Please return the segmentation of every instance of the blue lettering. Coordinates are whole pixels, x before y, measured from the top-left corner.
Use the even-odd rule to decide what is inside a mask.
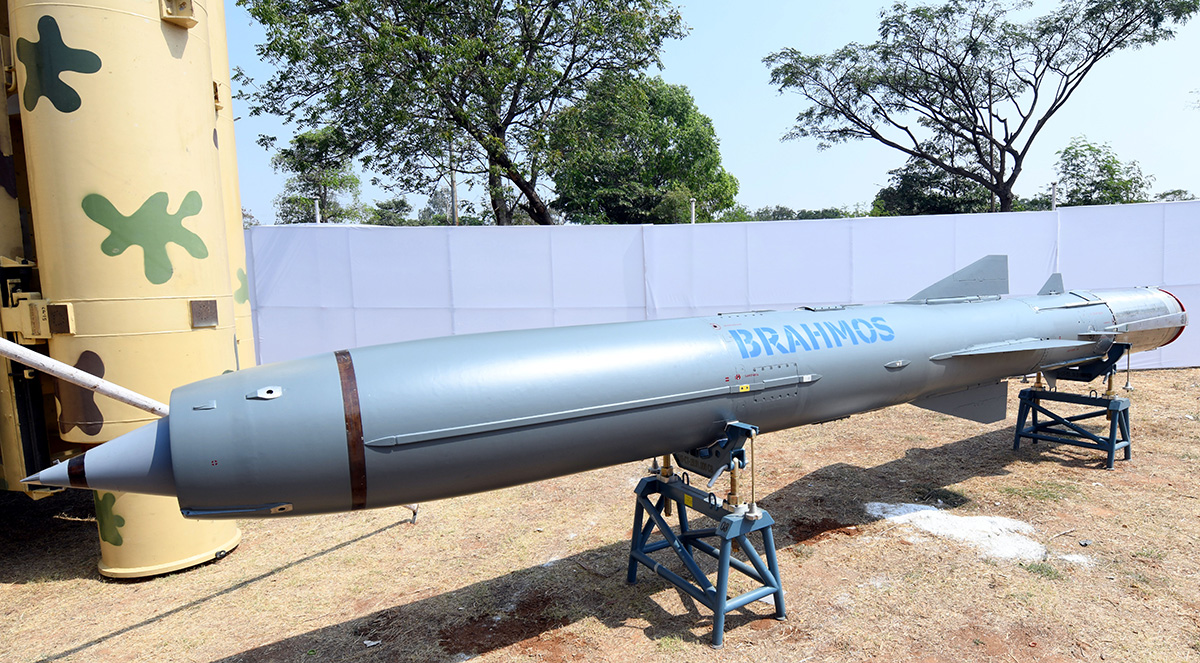
[[[852,330],[847,322],[843,320],[838,321],[836,325],[825,321],[824,325],[829,331],[831,335],[838,347],[842,347],[842,338],[851,341],[853,345],[857,345],[858,341]]]
[[[834,347],[830,337],[822,327],[820,323],[814,323],[815,332],[824,339],[826,348],[830,349]],[[816,347],[816,341],[814,336],[813,341],[814,347]],[[808,331],[807,325],[802,324],[806,331]],[[810,331],[810,337],[813,335]]]
[[[807,342],[803,339],[793,327],[789,325],[784,325],[784,333],[789,345],[789,352],[795,352],[797,345],[801,346],[806,351],[810,351],[811,349]]]
[[[774,354],[772,347],[778,350],[781,354],[785,354],[789,352],[786,348],[781,345],[779,341],[779,335],[774,329],[763,327],[754,329],[762,341],[768,357]]]
[[[757,357],[762,351],[761,347],[750,332],[742,329],[730,330],[730,334],[737,344],[743,358]]]
[[[883,341],[890,341],[895,338],[895,334],[891,327],[888,326],[882,317],[878,316],[871,318],[871,322],[879,332],[879,338]]]
[[[815,350],[819,349],[820,347],[817,341],[817,337],[808,326],[807,324],[801,323],[800,325],[808,336],[812,346],[812,349]]]
[[[850,323],[859,337],[866,343],[873,343],[878,339],[878,334],[868,321],[861,319],[855,319]],[[860,324],[866,328],[866,330],[870,332],[870,337],[866,334]]]

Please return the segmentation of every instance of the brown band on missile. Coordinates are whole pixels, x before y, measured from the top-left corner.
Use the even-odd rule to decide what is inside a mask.
[[[359,398],[353,362],[348,350],[335,351],[341,386],[346,429],[352,499],[351,511],[365,508],[367,488],[364,438]]]
[[[85,455],[79,455],[72,458],[68,461],[67,469],[68,479],[71,487],[85,489],[89,488],[86,478],[84,463],[84,459]]]

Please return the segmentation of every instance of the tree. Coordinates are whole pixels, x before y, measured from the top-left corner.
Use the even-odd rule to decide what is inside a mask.
[[[1000,0],[950,0],[943,5],[911,7],[901,1],[881,13],[879,40],[870,45],[849,44],[828,55],[806,55],[790,47],[766,57],[774,85],[797,92],[811,104],[799,113],[788,138],[815,137],[821,149],[850,140],[870,138],[950,173],[976,182],[997,196],[1001,212],[1013,209],[1014,187],[1030,149],[1047,122],[1071,97],[1097,63],[1121,49],[1141,47],[1174,37],[1174,31],[1200,9],[1200,0],[1065,0],[1049,14],[1022,23],[1009,19],[1010,12],[1026,8],[1029,3]],[[948,163],[943,157],[948,142],[951,154],[971,154],[970,165]]]
[[[811,220],[844,218],[848,216],[844,210],[836,208],[827,208],[819,210],[808,210],[804,209],[794,210],[785,206],[777,205],[773,207],[763,207],[755,212],[752,220],[765,221],[788,220]]]
[[[1182,189],[1171,189],[1155,195],[1154,200],[1161,202],[1176,202],[1196,200],[1196,197],[1189,191]]]
[[[299,134],[292,139],[290,147],[279,150],[272,160],[274,169],[292,174],[285,183],[284,190],[276,199],[277,223],[283,224],[316,222],[318,205],[321,220],[330,223],[353,222],[359,216],[354,206],[344,206],[337,198],[347,193],[357,200],[361,181],[354,172],[346,139],[336,127],[328,126],[321,129]]]
[[[250,210],[244,207],[242,207],[243,230],[244,229],[260,225],[260,223]]]
[[[1144,175],[1136,161],[1123,164],[1108,144],[1095,144],[1082,137],[1075,137],[1068,146],[1057,153],[1059,158],[1056,168],[1059,175],[1059,189],[1063,206],[1090,205],[1107,205],[1148,201],[1152,177]]]
[[[250,95],[252,114],[270,112],[315,128],[335,118],[365,164],[408,190],[425,189],[448,169],[484,174],[497,225],[510,223],[515,205],[540,225],[552,222],[538,189],[546,118],[605,71],[637,71],[656,62],[663,41],[684,35],[680,16],[667,0],[348,0],[242,0],[249,11],[266,28],[266,42],[257,48],[260,57],[279,66],[276,74]],[[465,144],[451,156],[452,145]],[[243,71],[238,81],[249,82]]]
[[[393,226],[413,225],[408,218],[413,209],[405,197],[401,196],[390,200],[376,202],[375,207],[369,211],[368,223],[372,225]]]
[[[889,186],[880,189],[872,205],[872,216],[900,216],[979,213],[988,211],[992,201],[991,192],[977,182],[939,168],[924,160],[911,158],[903,167],[888,171],[891,176]]]
[[[719,146],[711,120],[699,111],[686,87],[668,84],[658,77],[605,74],[588,85],[586,96],[578,103],[557,113],[551,120],[547,172],[553,178],[557,195],[551,206],[565,213],[569,220],[580,223],[687,223],[690,219],[692,197],[696,200],[697,220],[710,221],[733,205],[739,183],[721,165]]]

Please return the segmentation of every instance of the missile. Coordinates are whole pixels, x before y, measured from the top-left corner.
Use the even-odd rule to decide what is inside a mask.
[[[183,386],[171,392],[169,416],[25,479],[34,484],[176,496],[185,517],[232,518],[323,513],[399,505],[480,492],[668,454],[696,465],[729,436],[730,426],[752,425],[764,433],[905,403],[982,422],[1004,419],[1007,395],[1004,379],[1043,371],[1049,379],[1094,376],[1109,371],[1122,350],[1143,351],[1167,345],[1180,335],[1188,320],[1182,302],[1161,288],[1066,292],[1057,273],[1035,297],[1008,298],[1007,257],[990,255],[903,301],[875,306],[803,307],[788,311],[753,311],[704,317],[461,335],[347,350],[242,370]]]

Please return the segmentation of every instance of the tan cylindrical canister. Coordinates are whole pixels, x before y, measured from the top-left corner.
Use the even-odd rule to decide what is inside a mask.
[[[164,402],[174,387],[236,368],[232,293],[214,116],[213,78],[205,3],[186,0],[100,0],[83,4],[11,0],[10,16],[17,57],[18,84],[42,296],[52,303],[50,356]],[[97,499],[102,545],[101,571],[112,576],[153,575],[196,564],[236,545],[240,535],[236,527],[184,521],[171,498],[99,493]],[[60,382],[58,424],[63,439],[81,443],[103,442],[151,421],[154,416]]]
[[[235,332],[236,336],[238,368],[246,368],[256,365],[256,354],[246,259],[245,236],[243,230],[229,62],[224,5],[221,1],[209,0],[209,31],[216,104],[216,132],[222,187],[229,262],[233,288]]]

